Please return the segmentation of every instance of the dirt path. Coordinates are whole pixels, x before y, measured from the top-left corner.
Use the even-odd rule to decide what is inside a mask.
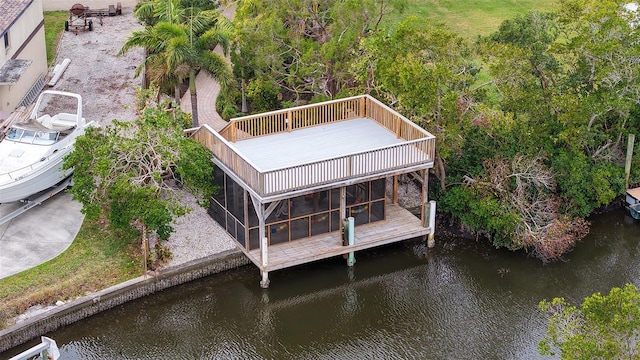
[[[73,92],[80,94],[83,98],[83,113],[87,121],[94,120],[103,125],[109,125],[113,119],[126,120],[133,120],[136,116],[134,104],[135,92],[142,82],[141,77],[134,78],[135,68],[143,61],[143,50],[138,48],[133,49],[122,56],[116,56],[126,38],[133,30],[143,28],[132,15],[133,7],[123,7],[123,15],[103,18],[103,25],[99,25],[99,19],[94,18],[93,31],[72,31],[64,32],[59,44],[56,58],[53,64],[60,63],[66,58],[71,59],[71,63],[53,89]]]

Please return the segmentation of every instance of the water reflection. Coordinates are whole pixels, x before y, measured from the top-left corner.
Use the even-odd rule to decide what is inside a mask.
[[[545,266],[523,254],[497,250],[478,243],[440,240],[440,246],[428,252],[418,240],[359,254],[355,268],[349,269],[341,258],[271,274],[271,289],[259,289],[256,269],[250,266],[194,282],[127,304],[50,334],[61,346],[64,359],[218,359],[364,359],[381,358],[476,359],[480,358],[529,359],[538,357],[536,347],[546,328],[546,317],[536,310],[540,299],[562,296],[577,303],[595,291],[607,292],[612,287],[632,282],[638,285],[640,224],[626,220],[622,210],[594,218],[590,236],[563,262]]]

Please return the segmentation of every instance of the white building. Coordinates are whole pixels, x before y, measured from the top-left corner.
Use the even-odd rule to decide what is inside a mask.
[[[47,73],[47,67],[42,0],[1,0],[0,5],[0,120],[4,120],[9,113],[18,107],[30,104],[44,86],[45,77]]]

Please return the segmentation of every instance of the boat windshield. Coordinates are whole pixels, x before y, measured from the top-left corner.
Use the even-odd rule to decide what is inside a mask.
[[[8,132],[6,138],[8,140],[14,141],[22,143],[41,145],[52,145],[58,140],[59,136],[59,132],[52,130],[47,131],[41,130],[26,129],[17,127],[11,127]]]

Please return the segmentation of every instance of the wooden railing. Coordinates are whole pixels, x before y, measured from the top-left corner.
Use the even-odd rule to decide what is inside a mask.
[[[200,129],[193,133],[192,137],[212,151],[213,155],[229,168],[252,188],[256,190],[261,195],[259,184],[261,183],[261,174],[256,166],[236,152],[234,148],[217,132],[207,125],[203,125]]]
[[[228,125],[219,132],[228,141],[234,142],[260,136],[270,135],[338,121],[364,117],[364,104],[367,99],[363,96],[349,98],[308,105],[253,115],[232,119]]]
[[[354,97],[233,119],[219,134],[206,125],[193,133],[193,137],[211,150],[216,157],[261,196],[268,196],[349,179],[367,176],[433,163],[435,149],[435,137],[404,117],[368,95]],[[255,164],[236,152],[231,143],[237,141],[310,127],[338,121],[365,117],[373,120],[388,129],[405,142],[368,151],[344,155],[336,158],[262,172]]]

